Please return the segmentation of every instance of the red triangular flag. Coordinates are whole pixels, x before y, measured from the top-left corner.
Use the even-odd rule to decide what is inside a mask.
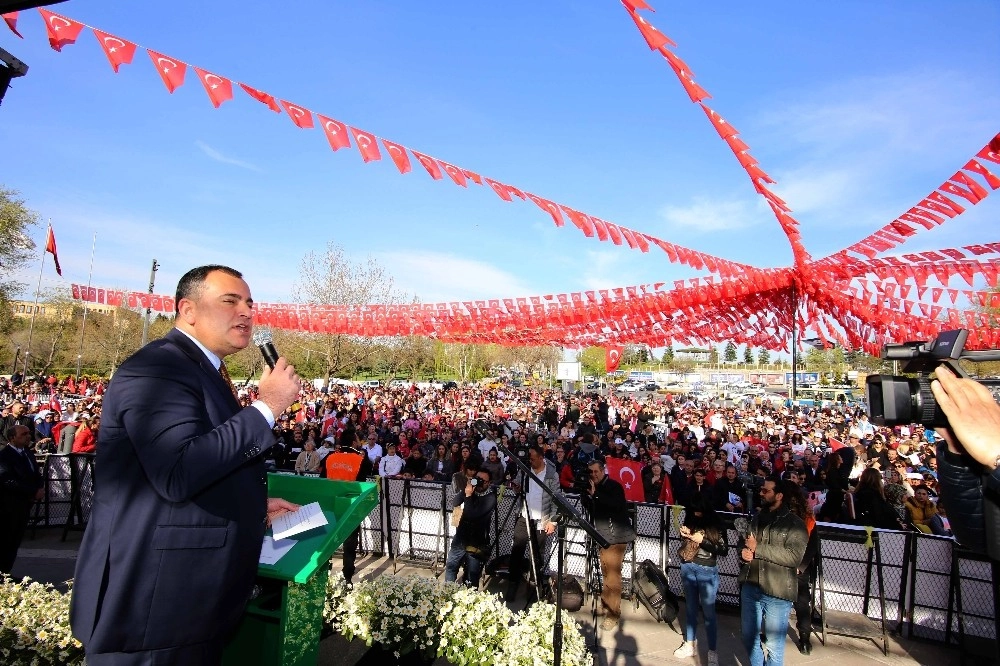
[[[284,100],[280,100],[281,103],[291,120],[297,127],[306,129],[315,127],[311,112],[303,107],[291,103]]]
[[[544,199],[532,194],[528,193],[527,196],[532,201],[540,208],[550,214],[554,222],[557,227],[563,227],[565,223],[560,209],[556,204],[551,201]]]
[[[275,98],[269,94],[251,87],[243,83],[239,83],[240,87],[249,95],[258,101],[264,104],[273,111],[280,113],[281,110]]]
[[[45,21],[49,41],[52,48],[57,51],[61,51],[62,47],[75,42],[84,26],[83,24],[64,17],[47,10],[39,8],[38,10]]]
[[[345,125],[337,121],[324,116],[318,113],[317,115],[332,149],[335,151],[341,148],[350,148],[350,140],[348,136],[347,129]]]
[[[673,46],[677,45],[668,38],[656,28],[632,11],[628,11],[639,30],[651,50],[657,50],[668,44]]]
[[[402,174],[408,173],[411,169],[411,165],[405,147],[395,143],[382,139],[382,142],[394,163]]]
[[[217,108],[225,101],[233,99],[232,81],[219,76],[197,67],[193,67],[203,84],[213,106]]]
[[[136,48],[135,44],[101,31],[94,29],[93,31],[106,55],[114,71],[117,73],[121,64],[131,64]]]
[[[4,20],[12,32],[19,37],[23,39],[23,36],[17,31],[16,26],[18,12],[14,11],[0,15]]]
[[[828,440],[829,446],[831,451],[837,451],[842,448],[846,446],[844,443],[837,439],[829,436]]]
[[[172,93],[183,84],[186,68],[184,63],[147,49],[149,55],[169,92]]]
[[[501,199],[512,203],[512,199],[508,189],[505,185],[489,178],[483,178],[487,183]]]
[[[467,187],[466,177],[463,171],[454,166],[442,161],[441,163],[444,168],[445,173],[455,182],[455,184],[463,187]]]
[[[349,127],[361,155],[365,162],[376,161],[381,159],[381,155],[378,146],[377,139],[374,135],[363,130],[360,130],[353,127]]]
[[[52,254],[56,270],[58,275],[62,275],[57,253],[56,243],[53,230],[51,226],[48,227],[46,242],[45,252]]]
[[[616,371],[620,364],[624,348],[620,346],[611,346],[605,348],[606,355],[605,359],[606,365],[606,372],[609,373]]]
[[[411,150],[421,164],[428,172],[431,177],[436,180],[440,180],[442,176],[438,163],[432,158],[411,149]]]

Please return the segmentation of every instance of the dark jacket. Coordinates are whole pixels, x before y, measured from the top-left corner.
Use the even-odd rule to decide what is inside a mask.
[[[485,559],[489,542],[489,532],[491,524],[491,519],[497,503],[497,496],[495,491],[492,487],[484,493],[475,492],[470,496],[466,496],[464,488],[454,494],[454,507],[464,506],[460,521],[455,533],[455,538],[461,541],[467,551],[471,552],[481,559]]]
[[[596,530],[613,544],[634,542],[635,537],[635,531],[630,518],[623,486],[606,475],[603,480],[597,484],[594,494],[581,494],[581,500],[590,513],[592,522]]]
[[[874,491],[866,488],[855,492],[854,497],[855,521],[858,525],[875,527],[881,529],[891,529],[898,530],[902,528],[897,513],[888,502]]]
[[[993,560],[1000,560],[1000,469],[988,474],[982,474],[982,466],[967,456],[950,453],[946,443],[938,443],[938,477],[942,497],[947,507],[950,526],[958,542],[969,549],[988,554]]]
[[[767,595],[791,601],[797,598],[797,568],[803,560],[808,540],[808,533],[804,522],[792,513],[787,506],[781,506],[774,521],[764,527],[760,527],[761,512],[751,521],[751,531],[756,537],[757,543],[753,562],[742,564],[739,576],[739,583],[746,583],[751,576],[751,569],[756,566],[758,573],[758,583],[763,592]]]

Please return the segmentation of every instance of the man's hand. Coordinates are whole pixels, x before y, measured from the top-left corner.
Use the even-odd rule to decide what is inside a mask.
[[[1000,451],[1000,408],[987,388],[974,380],[957,377],[947,366],[939,366],[936,371],[937,379],[930,384],[935,398],[948,419],[951,429],[937,429],[937,433],[945,439],[950,450],[955,453],[961,453],[963,448],[974,460],[992,470]]]
[[[547,521],[544,525],[543,529],[547,535],[553,534],[556,530],[556,523],[551,521]]]
[[[753,560],[754,554],[752,550],[748,548],[743,548],[741,552],[741,559],[745,562],[749,563]]]
[[[746,537],[745,544],[746,548],[752,551],[756,550],[757,543],[755,535],[751,534]]]
[[[284,412],[297,399],[301,389],[301,381],[294,369],[282,356],[276,363],[273,369],[265,366],[259,385],[259,397],[271,410],[275,418]]]
[[[282,515],[299,509],[300,505],[292,503],[282,498],[268,498],[267,503],[267,523],[270,525],[273,520]]]
[[[467,484],[465,490],[466,497],[471,497],[475,490],[475,488],[472,484],[471,479],[467,481]]]

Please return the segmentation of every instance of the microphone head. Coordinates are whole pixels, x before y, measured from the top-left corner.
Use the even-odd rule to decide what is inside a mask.
[[[270,327],[255,327],[252,334],[252,340],[255,345],[259,347],[273,342],[273,336]]]

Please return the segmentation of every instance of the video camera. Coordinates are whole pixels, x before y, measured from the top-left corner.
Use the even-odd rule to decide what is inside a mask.
[[[869,376],[865,381],[871,420],[879,425],[890,426],[918,423],[927,428],[949,427],[948,421],[934,397],[930,387],[932,372],[942,365],[946,365],[959,377],[970,378],[958,362],[962,359],[975,362],[1000,360],[1000,350],[986,351],[965,351],[964,347],[969,332],[963,328],[940,333],[934,340],[927,342],[909,342],[886,345],[883,349],[882,359],[908,362],[903,367],[903,372],[916,373],[917,377],[882,375]],[[975,379],[980,383],[988,387],[996,399],[1000,386],[1000,379]]]

